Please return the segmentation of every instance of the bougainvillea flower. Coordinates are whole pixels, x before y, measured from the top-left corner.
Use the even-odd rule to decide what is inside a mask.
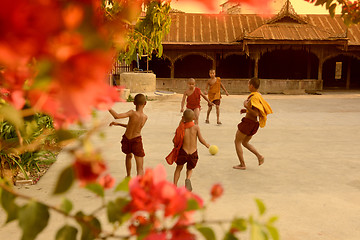
[[[222,195],[224,190],[223,191],[223,187],[219,184],[214,184],[216,185],[213,185],[210,194],[211,192],[211,201],[214,201]]]
[[[196,239],[195,235],[189,232],[187,228],[175,228],[171,230],[172,236],[171,235],[171,240],[194,240]]]
[[[154,169],[147,169],[144,175],[132,178],[129,183],[131,201],[129,205],[129,210],[134,213],[135,212],[144,211],[154,215],[156,211],[163,211],[164,217],[171,217],[176,215],[183,216],[184,224],[189,222],[192,215],[192,211],[187,211],[188,201],[193,200],[197,202],[200,208],[204,202],[198,196],[186,190],[184,187],[178,188],[173,184],[167,181],[165,169],[161,164]]]
[[[106,175],[99,178],[98,182],[104,189],[108,189],[112,188],[115,184],[115,180],[110,174],[106,174]]]
[[[144,240],[166,240],[167,238],[166,233],[164,232],[155,232],[151,233],[144,238]]]
[[[81,153],[77,153],[75,154],[76,158],[73,167],[74,169],[76,178],[79,180],[81,186],[85,186],[90,183],[94,183],[102,173],[106,170],[106,166],[103,160],[99,154],[95,153],[87,154]]]

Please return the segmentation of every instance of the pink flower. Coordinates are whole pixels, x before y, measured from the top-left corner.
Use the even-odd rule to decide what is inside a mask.
[[[166,237],[166,233],[164,232],[153,232],[151,233],[144,238],[144,240],[164,240],[168,239]]]
[[[211,190],[211,201],[214,201],[222,195],[224,190],[223,191],[223,187],[219,184],[215,184],[215,186],[214,184]]]
[[[86,154],[81,153],[77,153],[76,155],[76,159],[73,165],[76,177],[80,182],[80,186],[85,186],[89,183],[94,183],[102,173],[106,170],[106,166],[102,159],[100,155],[96,153]]]
[[[203,204],[202,200],[194,194],[186,190],[184,187],[178,188],[173,184],[167,181],[165,169],[161,164],[154,169],[147,169],[144,175],[131,179],[129,184],[130,190],[130,195],[132,199],[129,205],[129,210],[134,213],[141,211],[146,211],[151,215],[160,210],[164,210],[164,217],[172,217],[178,214],[182,220],[181,224],[185,225],[190,223],[193,212],[187,210],[189,200],[195,200],[201,209]]]
[[[106,189],[109,189],[113,187],[115,183],[115,179],[109,174],[104,175],[106,176],[101,177],[98,181],[98,183]]]

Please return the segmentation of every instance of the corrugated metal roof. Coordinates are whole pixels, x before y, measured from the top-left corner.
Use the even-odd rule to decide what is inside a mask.
[[[346,26],[339,15],[333,18],[329,15],[298,15],[308,23],[286,23],[282,22],[268,23],[272,18],[264,18],[254,14],[215,14],[211,15],[207,14],[179,13],[170,13],[172,22],[169,34],[164,39],[163,44],[187,44],[191,45],[200,44],[231,44],[246,37],[253,38],[261,38],[267,40],[287,40],[291,41],[300,40],[325,40],[337,38],[349,38],[349,45],[360,45],[360,25],[351,25],[346,36]],[[274,18],[278,18],[277,14]]]

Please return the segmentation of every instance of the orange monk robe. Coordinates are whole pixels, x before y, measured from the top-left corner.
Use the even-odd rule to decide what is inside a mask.
[[[190,128],[195,125],[193,121],[184,123],[186,122],[181,121],[181,122],[176,130],[174,138],[173,137],[174,146],[173,150],[170,153],[166,158],[166,162],[167,161],[169,165],[171,165],[176,161],[180,150],[183,144],[183,141],[185,133],[185,129]]]
[[[259,118],[259,124],[261,128],[265,127],[267,118],[267,115],[273,113],[271,108],[269,104],[263,99],[262,95],[258,92],[253,92],[249,95],[248,100],[250,97],[250,102],[252,107],[254,107],[258,109],[260,113]]]
[[[219,77],[218,78],[217,76],[216,81],[213,85],[209,87],[208,94],[208,98],[210,102],[215,101],[213,100],[221,99],[221,92],[220,94],[221,88],[221,81]]]

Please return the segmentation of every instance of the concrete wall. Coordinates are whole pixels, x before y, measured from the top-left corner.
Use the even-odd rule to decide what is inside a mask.
[[[298,94],[308,92],[314,92],[322,90],[322,81],[312,79],[300,80],[293,80],[271,79],[260,79],[261,82],[259,91],[263,93],[275,93],[294,94]],[[174,79],[166,78],[156,78],[156,89],[159,90],[171,91],[179,93],[183,93],[187,87],[187,83],[188,79],[178,78]],[[230,94],[243,94],[249,92],[248,87],[248,79],[222,79],[223,84]],[[196,86],[200,88],[203,92],[205,90],[207,79],[196,79]]]
[[[127,89],[130,89],[131,94],[132,93],[139,93],[152,92],[156,91],[156,75],[152,73],[132,72],[128,72],[124,73],[121,73],[120,76],[119,86],[123,86]]]

